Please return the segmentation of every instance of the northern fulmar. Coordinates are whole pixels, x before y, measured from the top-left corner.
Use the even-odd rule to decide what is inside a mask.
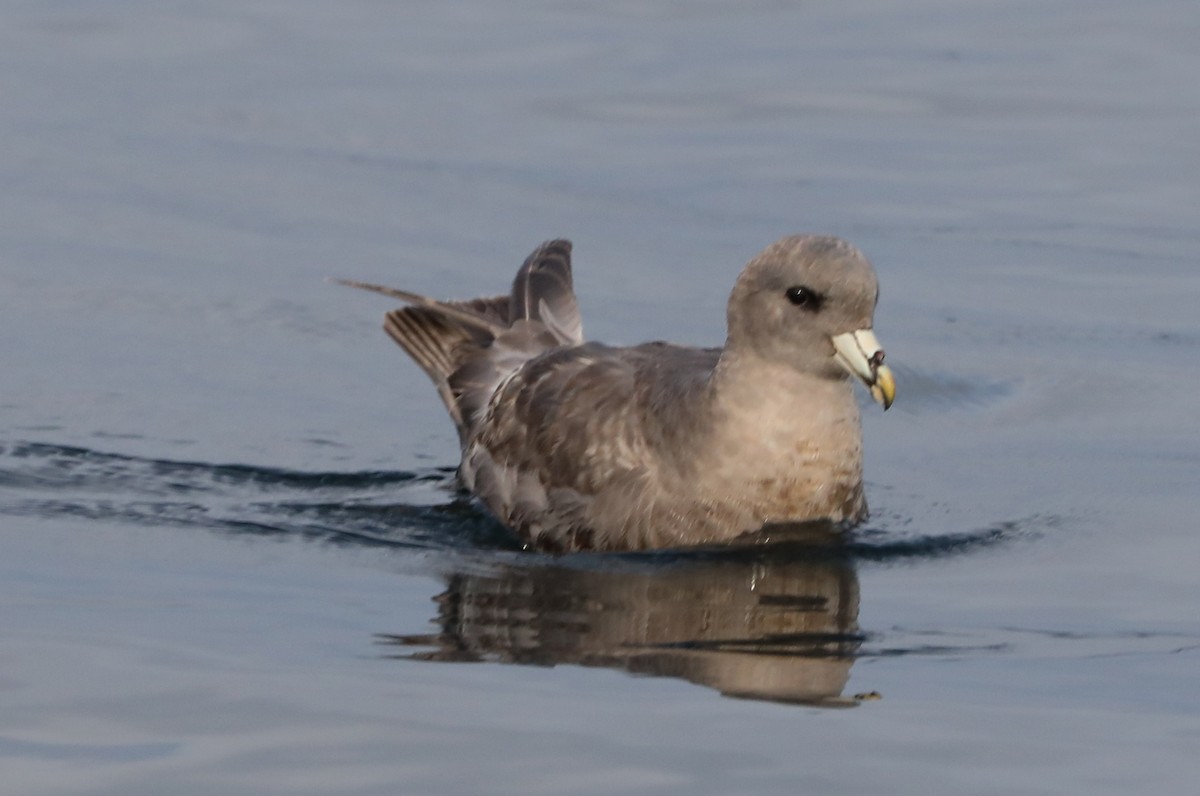
[[[832,236],[798,235],[781,238],[752,259],[740,273],[727,305],[727,338],[723,348],[699,348],[656,342],[621,348],[583,340],[581,317],[573,290],[569,240],[546,241],[525,260],[508,295],[459,301],[440,301],[402,290],[346,280],[340,283],[396,297],[410,306],[386,313],[384,329],[432,379],[456,426],[461,446],[460,482],[529,547],[558,552],[582,550],[628,551],[722,544],[765,527],[819,521],[848,525],[865,519],[861,426],[850,378],[860,379],[886,411],[895,396],[894,380],[872,328],[879,287],[872,265],[853,245]]]

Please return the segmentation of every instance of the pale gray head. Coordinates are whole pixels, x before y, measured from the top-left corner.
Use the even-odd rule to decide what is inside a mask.
[[[883,352],[873,333],[873,316],[878,297],[878,285],[873,267],[858,249],[837,237],[798,234],[782,238],[764,250],[746,265],[736,282],[727,307],[728,336],[726,348],[740,355],[749,355],[829,378],[845,378],[852,374],[862,380],[885,410],[890,405],[895,391],[891,371],[883,364]]]

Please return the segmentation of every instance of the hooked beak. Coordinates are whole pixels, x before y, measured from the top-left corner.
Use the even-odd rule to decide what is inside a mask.
[[[884,352],[872,329],[868,328],[833,336],[832,341],[836,352],[835,356],[838,362],[848,371],[859,378],[868,388],[874,400],[887,410],[893,402],[895,394],[895,384],[893,375],[889,367],[883,364]]]

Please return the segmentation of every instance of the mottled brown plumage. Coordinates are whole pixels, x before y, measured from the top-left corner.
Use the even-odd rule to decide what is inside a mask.
[[[886,409],[895,387],[870,327],[878,292],[873,268],[854,247],[834,237],[790,236],[768,247],[741,271],[727,307],[727,343],[722,349],[697,349],[657,342],[622,349],[584,341],[571,278],[570,243],[559,239],[542,245],[523,263],[509,296],[444,303],[402,291],[354,282],[345,283],[400,298],[413,306],[387,313],[384,329],[431,376],[457,427],[462,447],[461,482],[500,520],[533,546],[551,550],[632,550],[723,543],[768,524],[815,520],[854,522],[867,515],[862,487],[860,422],[849,376],[858,375]]]

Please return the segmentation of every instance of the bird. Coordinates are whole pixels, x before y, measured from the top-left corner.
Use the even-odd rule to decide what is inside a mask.
[[[863,481],[861,420],[852,382],[857,378],[886,411],[895,398],[895,380],[872,326],[880,289],[873,266],[855,246],[835,236],[808,234],[782,237],[751,259],[739,273],[727,303],[725,344],[718,348],[692,347],[657,341],[622,348],[585,340],[572,278],[572,244],[566,239],[547,240],[526,258],[506,295],[450,301],[350,279],[335,282],[396,298],[408,305],[385,313],[384,330],[432,380],[456,428],[460,444],[459,483],[528,548],[557,553],[584,551],[639,551],[728,545],[769,528],[816,522],[849,528],[868,517]]]

